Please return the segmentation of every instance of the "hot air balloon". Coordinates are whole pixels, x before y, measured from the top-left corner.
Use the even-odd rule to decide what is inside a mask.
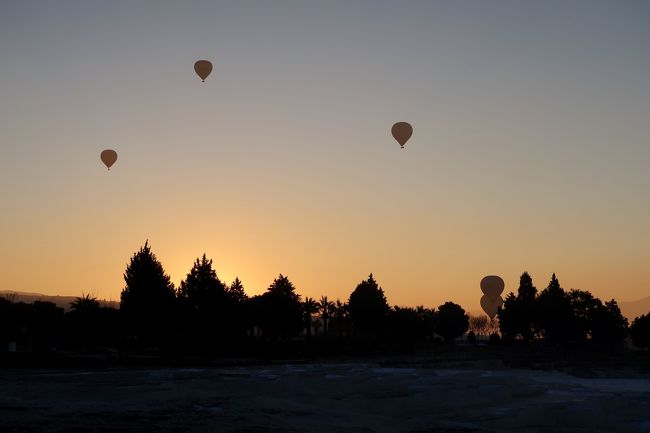
[[[100,157],[102,161],[107,167],[110,171],[111,166],[116,162],[117,158],[117,154],[114,150],[108,149],[103,151],[102,150]]]
[[[194,69],[196,73],[202,80],[204,82],[206,78],[210,75],[211,72],[213,67],[211,62],[207,60],[198,60],[194,65]]]
[[[486,295],[481,296],[480,304],[481,306],[488,316],[492,319],[496,316],[499,307],[503,305],[503,301],[500,297],[496,300],[490,298]]]
[[[392,135],[399,144],[403,148],[406,143],[410,138],[412,136],[413,130],[412,126],[406,122],[397,122],[392,126],[391,131]]]
[[[493,319],[497,313],[499,307],[503,306],[503,300],[500,296],[504,289],[505,284],[502,278],[494,275],[490,275],[483,278],[480,283],[481,290],[484,294],[480,301],[481,306],[488,316]]]
[[[489,297],[493,299],[498,298],[504,290],[505,284],[502,278],[494,275],[490,275],[485,277],[481,280],[480,285],[482,292]]]

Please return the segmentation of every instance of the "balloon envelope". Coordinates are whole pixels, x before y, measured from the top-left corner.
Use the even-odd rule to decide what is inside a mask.
[[[481,280],[480,285],[482,292],[490,298],[495,300],[500,296],[504,289],[505,284],[502,278],[494,275],[490,275],[485,277]]]
[[[102,150],[100,157],[102,161],[107,167],[110,171],[111,166],[116,162],[117,158],[117,153],[113,150],[108,149],[103,151]]]
[[[492,319],[496,316],[499,307],[503,306],[503,300],[499,297],[496,299],[492,299],[486,295],[482,295],[480,302],[481,306],[487,315]]]
[[[406,122],[397,122],[392,126],[391,131],[392,135],[399,144],[403,148],[406,143],[410,138],[412,136],[413,130],[412,126]]]
[[[197,74],[202,80],[203,82],[209,76],[211,72],[213,67],[211,62],[207,60],[198,60],[194,65],[194,69]]]

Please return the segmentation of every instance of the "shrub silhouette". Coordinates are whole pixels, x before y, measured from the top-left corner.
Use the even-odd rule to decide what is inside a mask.
[[[447,302],[438,308],[435,314],[435,332],[441,336],[445,341],[447,343],[451,343],[458,337],[462,336],[469,329],[469,318],[464,309],[459,305],[452,302]]]

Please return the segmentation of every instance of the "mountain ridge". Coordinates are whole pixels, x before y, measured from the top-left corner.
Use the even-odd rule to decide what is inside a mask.
[[[35,301],[51,302],[67,311],[71,310],[71,303],[81,296],[59,295],[47,295],[35,292],[22,292],[10,290],[0,290],[0,296],[15,302],[33,303]],[[101,307],[119,308],[119,301],[114,301],[101,299],[97,299]]]

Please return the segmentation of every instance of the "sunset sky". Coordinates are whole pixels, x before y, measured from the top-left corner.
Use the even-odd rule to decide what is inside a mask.
[[[359,281],[374,273],[392,305],[437,306],[450,299],[473,311],[480,310],[480,279],[490,273],[504,277],[507,291],[516,289],[521,271],[528,270],[540,290],[556,272],[563,287],[589,290],[603,299],[634,300],[650,295],[650,1],[242,1],[0,1],[0,289],[120,299],[124,270],[131,256],[147,239],[176,286],[203,252],[213,259],[219,278],[228,282],[238,275],[249,294],[262,293],[279,273],[289,276],[303,296],[346,299]],[[393,122],[410,121],[415,132],[403,151],[389,134]],[[194,73],[193,63],[200,59],[212,60],[215,69],[204,84]],[[120,158],[109,172],[98,158],[103,149],[116,149]]]

